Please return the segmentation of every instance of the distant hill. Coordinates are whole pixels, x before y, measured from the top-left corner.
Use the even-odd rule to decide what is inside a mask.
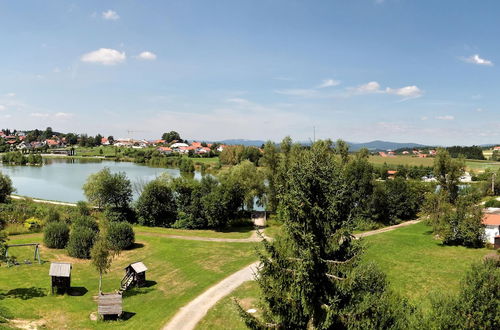
[[[362,148],[366,148],[372,151],[377,151],[394,150],[404,148],[421,148],[425,147],[425,145],[414,143],[403,143],[384,141],[376,140],[371,142],[359,143],[348,142],[351,151],[356,151]],[[259,147],[263,145],[267,141],[260,140],[234,139],[226,139],[228,140],[216,141],[223,144],[232,145],[236,145],[255,146]],[[310,142],[300,142],[304,145],[310,145]]]
[[[366,148],[372,151],[376,151],[395,150],[405,148],[411,149],[414,148],[421,148],[426,147],[425,145],[413,143],[403,143],[384,141],[376,140],[371,142],[361,143],[356,143],[348,142],[351,151],[356,151],[362,148]]]
[[[252,146],[261,147],[264,143],[265,145],[266,141],[260,140],[256,140],[236,139],[226,139],[228,140],[216,141],[219,143],[229,145],[237,145]]]

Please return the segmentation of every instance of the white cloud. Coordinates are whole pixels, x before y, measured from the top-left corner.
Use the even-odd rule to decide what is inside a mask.
[[[422,96],[422,92],[417,86],[413,85],[412,86],[408,86],[400,88],[395,89],[387,87],[385,91],[386,91],[387,94],[393,94],[407,98],[414,98]]]
[[[0,111],[2,111],[6,110],[6,106],[2,105],[0,105]]]
[[[477,112],[481,112],[485,111],[481,108],[478,108],[474,110]]]
[[[69,118],[74,116],[74,114],[70,113],[62,112],[58,112],[54,114],[54,117],[59,118]]]
[[[379,83],[375,81],[372,81],[354,88],[353,90],[355,93],[364,94],[375,93],[379,93],[381,92]]]
[[[106,20],[118,20],[120,17],[116,11],[110,10],[106,10],[108,11],[102,12],[102,18]]]
[[[316,87],[319,88],[325,88],[339,85],[340,83],[341,82],[333,79],[325,79],[321,84]]]
[[[442,116],[436,116],[435,119],[441,120],[445,120],[450,121],[455,119],[454,116],[450,115],[444,115]]]
[[[489,66],[493,66],[493,62],[491,61],[480,57],[479,54],[475,54],[471,56],[463,59],[465,62],[480,65]]]
[[[428,118],[427,116],[422,116],[420,119],[424,121],[429,119]]]
[[[245,99],[241,98],[228,98],[230,99],[226,99],[226,102],[235,104],[240,105],[247,105],[251,104],[251,102]]]
[[[284,89],[282,90],[275,90],[275,93],[285,95],[291,96],[308,97],[313,97],[317,95],[319,93],[315,90],[313,89]]]
[[[136,58],[143,60],[155,60],[157,58],[156,54],[153,53],[148,51],[144,51],[140,53]]]
[[[6,96],[9,97],[14,97],[17,95],[15,93],[11,92],[12,93],[7,93]]]
[[[126,57],[125,52],[120,52],[114,49],[104,48],[99,49],[85,54],[81,56],[81,61],[89,63],[96,63],[104,65],[113,65],[121,63],[125,61]]]

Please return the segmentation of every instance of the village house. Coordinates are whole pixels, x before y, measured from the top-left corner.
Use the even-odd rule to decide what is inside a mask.
[[[168,147],[158,147],[157,149],[160,153],[165,154],[167,155],[172,153],[172,149]]]
[[[500,244],[500,208],[490,208],[486,211],[495,213],[487,213],[484,215],[482,223],[485,225],[485,238],[487,242],[491,244],[495,244],[497,249]]]

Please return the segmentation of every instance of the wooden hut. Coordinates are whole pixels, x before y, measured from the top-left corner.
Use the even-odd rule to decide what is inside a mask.
[[[119,293],[110,293],[108,294],[99,294],[98,299],[98,314],[104,318],[109,317],[120,317],[123,311],[122,304],[122,295]]]
[[[71,285],[71,273],[72,265],[69,263],[61,263],[53,262],[50,266],[49,275],[51,278],[51,283],[52,293],[54,293],[55,289],[59,289],[66,292],[70,289]]]
[[[141,262],[136,262],[129,265],[125,268],[125,275],[121,283],[121,289],[124,290],[133,285],[139,286],[139,287],[144,285],[146,281],[146,275],[147,267]]]

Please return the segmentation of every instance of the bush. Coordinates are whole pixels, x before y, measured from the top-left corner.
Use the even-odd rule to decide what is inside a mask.
[[[78,201],[76,205],[77,213],[82,216],[90,216],[91,212],[91,210],[87,202],[83,201]]]
[[[99,232],[99,228],[97,223],[94,219],[90,217],[80,216],[81,217],[77,217],[72,220],[72,227],[73,231],[74,231],[81,228],[86,229],[88,229],[94,232],[94,233],[98,233]]]
[[[67,246],[67,251],[69,256],[84,259],[90,259],[90,252],[94,243],[96,239],[96,233],[92,230],[88,228],[82,227],[78,227],[72,229]]]
[[[488,207],[500,208],[500,201],[495,199],[491,199],[487,201],[484,205],[485,207],[490,208]]]
[[[104,212],[104,216],[108,221],[115,222],[128,222],[132,223],[136,222],[136,217],[135,213],[131,208],[127,207],[107,207]]]
[[[43,221],[35,217],[32,217],[25,220],[24,224],[25,228],[33,232],[36,232],[40,230],[43,226]]]
[[[109,244],[110,248],[116,251],[120,251],[132,247],[135,241],[135,235],[132,227],[129,223],[125,222],[109,222],[106,235],[106,238]]]
[[[12,182],[9,176],[5,175],[0,172],[0,203],[4,203],[8,200],[10,196],[14,191],[14,189],[12,185]]]
[[[65,248],[67,244],[69,239],[69,235],[70,231],[68,226],[62,222],[52,222],[47,224],[44,231],[44,243],[47,247],[52,248],[60,249]]]
[[[47,214],[46,219],[46,223],[57,222],[59,222],[61,218],[60,214],[57,210],[53,208],[49,208]]]

